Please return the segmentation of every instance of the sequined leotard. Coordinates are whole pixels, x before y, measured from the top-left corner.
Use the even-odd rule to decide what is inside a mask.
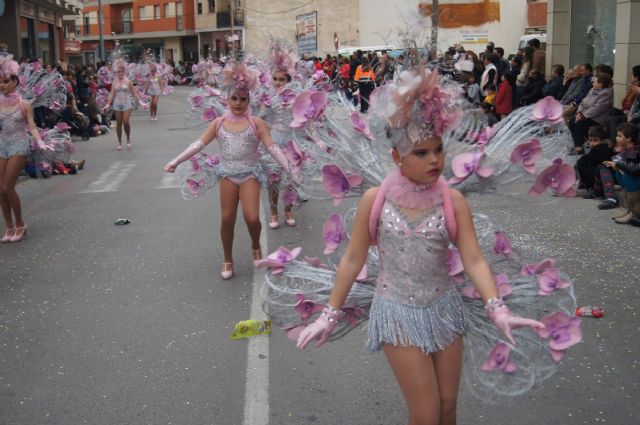
[[[224,125],[220,125],[217,136],[221,149],[220,162],[216,167],[216,173],[219,178],[226,178],[237,184],[241,184],[253,177],[259,182],[261,186],[266,182],[266,174],[259,160],[260,158],[258,150],[260,142],[251,124],[245,129],[238,132],[233,132],[229,130],[225,129]]]
[[[113,84],[115,92],[115,95],[113,103],[113,111],[124,111],[129,110],[133,108],[133,104],[131,100],[131,92],[129,88],[129,80],[126,79],[122,82],[116,80]]]
[[[29,156],[31,151],[30,136],[27,129],[27,122],[19,103],[18,106],[14,111],[7,114],[0,112],[0,158],[9,158],[16,155]]]
[[[439,204],[415,218],[409,218],[401,208],[386,198],[380,217],[378,228],[378,245],[380,262],[376,290],[370,312],[368,350],[377,352],[384,342],[402,346],[416,346],[426,353],[430,353],[443,350],[465,331],[468,324],[461,296],[448,275],[447,257],[450,238],[444,221],[443,206]]]
[[[161,89],[159,81],[159,77],[156,75],[150,78],[150,85],[147,91],[147,94],[151,96],[159,96],[163,93],[161,93]]]

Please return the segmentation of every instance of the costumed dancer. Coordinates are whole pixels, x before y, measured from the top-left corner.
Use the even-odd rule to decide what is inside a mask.
[[[259,217],[260,187],[266,185],[266,173],[260,161],[259,147],[261,142],[273,157],[285,170],[289,170],[287,160],[283,152],[273,141],[266,124],[262,119],[253,117],[249,108],[251,90],[257,86],[256,76],[242,64],[236,62],[226,69],[222,85],[227,94],[226,101],[228,109],[221,117],[214,119],[198,140],[165,166],[165,171],[174,172],[179,164],[191,159],[190,164],[179,168],[187,177],[184,181],[183,195],[195,197],[200,195],[203,191],[219,182],[220,188],[221,223],[221,236],[224,254],[221,273],[223,279],[233,278],[233,257],[232,253],[235,223],[239,201],[242,206],[243,215],[248,228],[252,243],[252,253],[254,264],[262,258],[260,243],[261,223]],[[214,138],[220,141],[221,153],[220,157],[200,153]]]
[[[157,121],[157,112],[160,95],[164,93],[166,87],[166,83],[164,79],[157,71],[157,66],[154,62],[149,65],[149,75],[145,83],[145,92],[151,97],[150,108],[150,121]]]
[[[280,248],[258,264],[274,270],[267,278],[269,293],[263,306],[274,324],[284,327],[300,349],[316,339],[318,346],[328,340],[339,338],[368,318],[368,351],[383,350],[400,386],[408,408],[409,423],[455,423],[458,390],[461,374],[471,392],[487,400],[522,394],[551,375],[567,349],[581,340],[580,319],[574,316],[576,302],[571,283],[550,258],[533,265],[517,257],[504,232],[492,225],[486,216],[472,215],[461,192],[450,188],[442,174],[449,174],[449,182],[464,191],[494,190],[500,185],[537,172],[537,168],[547,166],[538,176],[528,194],[536,196],[550,187],[559,195],[572,195],[575,178],[572,168],[557,157],[566,156],[571,141],[562,119],[562,106],[548,98],[504,120],[496,127],[460,136],[459,128],[473,128],[476,117],[470,113],[462,117],[456,84],[440,82],[437,73],[423,70],[416,72],[405,71],[400,78],[401,86],[387,85],[373,99],[372,112],[385,119],[384,132],[391,138],[393,167],[379,186],[366,190],[356,210],[349,243],[336,271],[316,258],[296,261],[301,249]],[[338,205],[352,190],[374,180],[367,161],[345,164],[325,164],[322,168],[324,187]],[[342,241],[347,239],[343,217],[334,213],[322,229],[326,253],[337,253]],[[449,148],[452,152],[451,171],[444,169]],[[381,155],[378,161],[384,169],[388,163]]]
[[[269,124],[273,140],[289,158],[291,164],[302,165],[300,161],[296,161],[295,157],[300,155],[300,150],[293,140],[293,129],[289,126],[293,119],[291,106],[296,96],[302,92],[302,86],[296,82],[292,83],[292,79],[296,74],[296,58],[294,54],[283,47],[279,41],[274,41],[267,66],[267,70],[270,75],[271,85],[267,82],[265,78],[261,78],[261,82],[268,87],[259,97],[258,101],[260,106],[258,115]],[[271,216],[268,224],[271,229],[279,228],[278,204],[279,198],[283,198],[285,225],[290,226],[296,226],[296,221],[292,208],[297,202],[296,190],[280,166],[267,155],[263,155],[263,163],[266,167],[269,181],[268,188]],[[301,168],[297,173],[302,173]]]
[[[111,107],[114,112],[116,120],[117,150],[122,150],[122,130],[123,124],[127,142],[127,148],[130,149],[132,145],[131,143],[130,134],[131,129],[130,122],[131,113],[134,105],[131,99],[132,94],[143,109],[149,107],[142,100],[140,95],[131,81],[126,76],[127,67],[124,59],[117,59],[114,63],[114,68],[116,72],[116,77],[112,83],[112,87],[107,102],[107,107]]]
[[[10,55],[0,57],[0,186],[0,204],[5,225],[5,231],[0,242],[19,242],[25,238],[27,230],[27,225],[22,216],[20,197],[16,191],[16,184],[19,173],[24,168],[27,156],[31,154],[31,136],[36,141],[36,149],[49,150],[52,148],[44,144],[36,127],[30,103],[17,93],[19,64]]]

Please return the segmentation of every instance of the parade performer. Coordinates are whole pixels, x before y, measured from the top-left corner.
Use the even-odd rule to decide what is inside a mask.
[[[293,120],[291,105],[295,97],[302,92],[302,87],[298,82],[292,83],[292,79],[296,72],[295,68],[296,58],[294,54],[282,46],[281,42],[275,40],[272,45],[271,52],[267,65],[267,71],[271,75],[270,82],[262,82],[270,88],[264,91],[259,97],[259,116],[266,121],[269,125],[274,143],[280,147],[287,156],[294,156],[299,149],[293,140],[293,130],[289,125]],[[280,166],[267,155],[263,155],[263,162],[267,168],[268,180],[268,191],[271,215],[269,222],[269,227],[276,230],[279,226],[278,207],[279,198],[283,198],[285,223],[288,226],[295,226],[296,222],[292,208],[297,202],[297,195],[295,189]]]
[[[151,97],[150,108],[150,121],[157,121],[157,113],[159,98],[165,92],[166,83],[164,79],[157,71],[157,66],[154,62],[149,65],[149,75],[145,83],[145,92]]]
[[[45,150],[51,150],[42,140],[35,124],[31,104],[17,93],[19,65],[10,55],[0,57],[0,186],[0,204],[5,224],[5,231],[0,242],[17,242],[23,240],[27,231],[27,225],[23,219],[20,199],[16,189],[18,175],[25,166],[26,157],[30,155],[32,147],[30,137],[34,139],[36,144],[35,148]]]
[[[241,63],[234,63],[225,70],[223,89],[227,94],[226,101],[228,109],[222,116],[214,119],[198,140],[165,166],[165,171],[174,172],[179,164],[191,159],[189,166],[181,167],[185,175],[183,193],[186,196],[198,197],[205,190],[219,182],[220,188],[221,223],[220,231],[224,254],[221,273],[222,279],[230,279],[233,275],[233,256],[232,252],[238,203],[242,204],[243,215],[248,228],[252,243],[252,252],[254,264],[262,258],[260,243],[261,224],[259,214],[260,187],[266,185],[266,173],[260,162],[259,146],[261,142],[271,155],[285,170],[289,170],[288,162],[283,152],[273,141],[266,123],[262,119],[253,117],[249,108],[251,91],[256,87],[257,81],[256,76]],[[219,157],[200,153],[214,138],[220,141],[221,153]]]
[[[127,142],[127,147],[129,150],[132,146],[130,136],[130,118],[134,105],[131,98],[132,94],[143,109],[149,107],[142,100],[138,92],[131,81],[125,75],[127,69],[126,64],[123,59],[117,59],[114,63],[114,68],[116,72],[116,77],[112,83],[112,86],[107,103],[107,107],[111,107],[114,112],[116,120],[117,150],[122,150],[122,130],[123,124]]]
[[[301,250],[280,248],[258,264],[273,269],[267,279],[269,294],[263,306],[274,324],[284,327],[300,349],[316,339],[317,345],[341,337],[368,318],[368,351],[383,350],[400,386],[408,408],[409,424],[427,423],[455,424],[458,389],[461,375],[470,391],[486,400],[522,394],[551,375],[566,350],[581,340],[580,319],[574,317],[575,299],[571,283],[550,258],[535,264],[519,258],[505,234],[484,216],[472,214],[461,192],[448,187],[447,181],[464,192],[494,190],[520,176],[533,175],[544,166],[528,193],[536,196],[550,187],[559,195],[572,196],[575,179],[572,168],[557,157],[567,156],[571,142],[562,118],[562,107],[550,98],[505,119],[499,126],[461,136],[458,129],[469,128],[473,114],[462,114],[460,88],[423,69],[403,72],[398,85],[387,85],[373,97],[371,113],[384,119],[383,133],[391,138],[391,168],[384,157],[359,161],[351,154],[350,160],[322,166],[324,188],[339,205],[350,192],[375,183],[371,163],[390,170],[386,177],[364,193],[355,214],[349,243],[335,273],[333,264],[323,265],[319,259],[295,260]],[[333,213],[322,230],[326,253],[337,253],[347,237],[343,217]],[[364,149],[370,145],[354,140],[342,149]],[[451,172],[444,167],[451,154]]]

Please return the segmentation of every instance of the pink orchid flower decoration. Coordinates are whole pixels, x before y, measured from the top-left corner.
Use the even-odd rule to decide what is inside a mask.
[[[267,172],[269,181],[271,183],[276,183],[280,182],[281,178],[281,174],[276,171],[272,170],[268,170]]]
[[[259,261],[257,267],[260,268],[266,267],[271,269],[272,274],[279,274],[283,272],[286,265],[291,262],[299,255],[301,251],[301,247],[296,247],[290,251],[284,247],[279,247],[277,250],[267,256],[266,258]]]
[[[217,166],[220,162],[220,156],[216,155],[207,155],[205,162],[208,166],[213,167]]]
[[[218,115],[215,109],[216,108],[206,108],[203,112],[201,116],[201,120],[208,122],[212,121],[216,119]]]
[[[56,131],[63,132],[69,130],[71,127],[65,122],[59,122],[54,127]]]
[[[195,95],[190,97],[189,96],[189,101],[192,107],[196,108],[201,105],[203,100],[203,96],[199,95]]]
[[[39,96],[43,93],[45,92],[45,87],[43,84],[39,84],[34,87],[33,88],[33,92],[35,96]]]
[[[323,253],[327,255],[335,252],[338,247],[345,237],[344,229],[342,221],[342,216],[334,212],[323,225],[323,239],[325,243],[325,248]]]
[[[352,187],[358,186],[362,184],[364,180],[362,176],[358,175],[348,175],[337,165],[324,165],[322,168],[322,177],[324,190],[332,197],[334,206],[341,204]]]
[[[555,125],[563,122],[563,107],[561,103],[551,96],[547,96],[536,103],[533,108],[532,113],[532,118],[536,121],[547,121]]]
[[[287,206],[294,206],[298,204],[298,196],[296,191],[291,189],[287,187],[287,188],[284,189],[283,201],[286,207]]]
[[[488,126],[484,128],[479,132],[475,132],[469,131],[467,138],[472,140],[476,142],[476,144],[480,146],[484,146],[488,144],[495,134],[496,130],[496,125],[492,126]]]
[[[263,93],[260,97],[259,100],[260,104],[265,106],[266,107],[271,107],[272,105],[272,100],[271,96],[267,93]]]
[[[322,311],[324,307],[322,304],[318,304],[312,301],[305,299],[305,296],[302,294],[296,294],[296,299],[297,301],[294,307],[300,316],[303,323],[306,323],[309,318],[314,314]]]
[[[540,320],[545,326],[545,328],[539,329],[533,329],[542,339],[549,339],[548,343],[551,351],[551,355],[554,361],[559,362],[562,358],[567,349],[576,344],[582,340],[582,335],[580,327],[581,321],[579,317],[572,317],[563,312],[557,312],[545,317]]]
[[[556,263],[556,259],[544,259],[536,264],[528,264],[523,267],[521,271],[521,275],[525,276],[536,275],[540,274],[546,269],[551,267],[555,267]]]
[[[201,192],[203,185],[204,187],[205,180],[203,177],[202,179],[196,180],[190,179],[186,179],[187,188],[191,194],[195,197],[199,196]]]
[[[488,358],[480,368],[484,371],[500,370],[505,373],[512,373],[516,371],[517,367],[514,363],[509,360],[509,357],[511,349],[508,345],[502,342],[498,342],[493,348]]]
[[[474,173],[485,178],[489,177],[493,174],[494,169],[490,167],[482,167],[481,164],[485,154],[482,152],[471,152],[469,153],[463,153],[455,156],[452,161],[451,168],[454,175],[449,181],[450,184],[460,183]]]
[[[495,233],[495,243],[493,249],[492,248],[493,255],[503,255],[508,258],[512,258],[513,253],[510,241],[504,233],[504,232],[499,231]]]
[[[346,314],[341,319],[348,322],[351,327],[355,327],[359,324],[359,319],[365,315],[364,310],[358,307],[352,306],[345,306],[340,309]]]
[[[543,170],[538,176],[534,184],[530,189],[528,194],[534,196],[542,194],[547,188],[551,188],[557,195],[562,196],[572,197],[576,195],[576,191],[574,185],[576,178],[575,171],[571,165],[563,163],[562,159],[558,158],[548,167]]]
[[[295,167],[300,168],[303,164],[309,157],[305,151],[301,150],[298,146],[293,140],[289,140],[285,145],[284,152],[291,165]]]
[[[355,111],[350,114],[350,120],[353,128],[356,132],[365,136],[368,140],[372,141],[375,139],[371,133],[368,121],[359,113],[359,112]]]
[[[326,93],[314,91],[306,91],[297,96],[293,104],[292,109],[293,120],[290,124],[290,127],[295,128],[299,128],[305,126],[310,121],[317,121],[321,120],[327,105],[327,98]]]
[[[529,142],[521,144],[515,147],[511,154],[510,159],[512,163],[520,163],[524,170],[530,174],[535,174],[536,162],[542,157],[542,149],[538,139],[531,139]]]
[[[308,264],[314,267],[323,268],[330,268],[325,264],[323,264],[319,257],[306,257],[305,255],[304,261]]]
[[[196,156],[194,156],[190,158],[191,166],[192,166],[192,170],[196,172],[199,171],[200,171],[201,167],[199,160],[200,159]]]
[[[494,276],[499,296],[504,298],[512,293],[513,289],[508,277],[506,274],[494,275]],[[477,290],[474,285],[470,285],[462,288],[462,294],[468,298],[473,299],[479,299],[481,298],[480,294]]]
[[[288,88],[284,88],[279,94],[281,101],[281,105],[283,106],[287,106],[291,105],[294,101],[296,96],[295,92],[292,89]]]
[[[560,275],[560,271],[556,268],[552,267],[548,267],[538,276],[538,280],[539,288],[538,295],[546,296],[550,295],[558,289],[563,289],[571,286],[571,282],[563,280]]]

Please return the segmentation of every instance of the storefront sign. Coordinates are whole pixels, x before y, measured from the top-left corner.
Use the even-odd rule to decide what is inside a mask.
[[[45,21],[50,23],[54,23],[55,21],[55,15],[53,11],[46,9],[45,9],[41,7],[39,10],[39,16],[40,20]]]
[[[314,53],[317,49],[317,11],[305,14],[296,16],[296,35],[299,53]]]
[[[25,1],[20,2],[20,15],[25,17],[34,18],[35,16],[35,6],[32,4]]]
[[[78,40],[65,40],[64,43],[64,52],[67,53],[80,53],[81,51],[81,42]]]
[[[488,44],[489,40],[488,30],[476,30],[472,31],[466,30],[462,30],[464,31],[460,31],[460,43],[464,45],[465,44]]]

